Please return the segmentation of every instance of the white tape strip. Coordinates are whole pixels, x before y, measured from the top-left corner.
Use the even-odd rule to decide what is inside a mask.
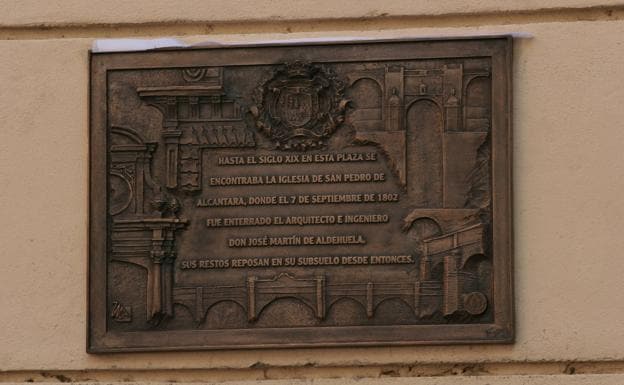
[[[190,45],[180,40],[173,38],[145,39],[101,39],[93,41],[92,52],[111,52],[134,51],[143,51],[164,48],[212,47],[219,46],[264,45],[275,44],[279,44],[339,42],[357,42],[381,40],[387,39],[383,37],[366,37],[338,36],[336,37],[326,37],[272,40],[263,40],[244,42],[237,42],[233,43],[210,40],[204,41]],[[415,39],[474,38],[498,36],[509,35],[515,38],[521,38],[525,39],[534,37],[531,33],[525,32],[490,32],[478,34],[419,35],[417,36],[403,36],[388,38],[388,40]]]
[[[188,44],[173,38],[160,38],[158,39],[99,39],[94,41],[92,45],[92,52],[110,52],[133,51],[142,51],[163,48],[170,48],[177,47],[181,48],[188,47]]]

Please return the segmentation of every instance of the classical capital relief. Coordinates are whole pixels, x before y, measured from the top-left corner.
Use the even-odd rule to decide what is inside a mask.
[[[250,109],[257,129],[274,143],[277,149],[303,151],[322,147],[330,136],[344,121],[348,100],[344,99],[344,83],[329,69],[323,66],[300,62],[286,64],[275,71],[272,78],[258,88],[254,99],[256,103]]]

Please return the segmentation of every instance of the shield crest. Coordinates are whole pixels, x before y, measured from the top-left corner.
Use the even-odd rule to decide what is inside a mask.
[[[277,70],[271,79],[256,89],[254,100],[257,104],[250,107],[250,112],[255,122],[255,126],[265,135],[271,139],[277,148],[288,150],[297,150],[302,151],[323,146],[326,140],[343,121],[348,101],[343,99],[344,91],[344,84],[330,69],[308,63],[296,62],[285,65]]]
[[[308,89],[297,87],[288,87],[283,89],[278,101],[278,114],[285,123],[290,126],[299,127],[303,126],[311,120],[313,107],[313,99],[311,94]]]

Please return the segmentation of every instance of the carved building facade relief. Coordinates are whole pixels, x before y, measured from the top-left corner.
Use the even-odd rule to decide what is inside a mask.
[[[284,53],[280,47],[257,51],[259,63],[245,63],[245,49],[234,50],[228,63],[197,65],[108,69],[108,116],[116,125],[91,127],[107,132],[107,232],[94,234],[107,244],[105,257],[92,250],[92,258],[105,258],[106,330],[112,333],[140,333],[121,338],[130,346],[159,347],[150,332],[181,333],[180,347],[195,345],[188,332],[203,331],[200,347],[225,346],[242,338],[241,346],[273,346],[286,329],[294,332],[297,343],[315,345],[326,331],[333,337],[327,344],[414,341],[510,340],[512,333],[505,309],[509,306],[495,290],[495,281],[504,288],[509,256],[495,257],[510,244],[509,240],[495,241],[494,218],[505,225],[509,219],[493,211],[492,164],[507,148],[493,149],[495,135],[507,135],[507,125],[492,131],[506,111],[493,111],[492,97],[505,92],[506,67],[502,67],[507,40],[484,42],[488,54],[462,57],[406,58],[338,60],[342,46],[325,48],[315,62],[300,48],[287,53],[288,60],[274,63],[271,56]],[[445,324],[465,327],[456,339]],[[384,327],[398,327],[399,334],[388,338]],[[417,42],[403,43],[416,51],[426,49]],[[370,333],[352,332],[363,325]],[[382,43],[367,48],[384,51]]]

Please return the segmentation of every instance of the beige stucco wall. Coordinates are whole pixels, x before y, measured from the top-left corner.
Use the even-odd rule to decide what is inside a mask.
[[[340,379],[313,381],[319,384],[337,384],[362,378],[360,384],[624,384],[624,235],[624,103],[624,1],[575,0],[529,1],[375,1],[203,1],[21,1],[0,1],[0,141],[0,261],[0,381],[60,381],[64,380],[139,381],[205,381],[320,378],[335,377]],[[514,146],[515,272],[517,341],[514,345],[271,350],[90,355],[85,352],[87,234],[88,51],[94,39],[105,37],[142,36],[151,37],[178,36],[187,41],[250,41],[312,37],[406,37],[513,33],[525,35],[514,42]],[[414,376],[434,376],[417,381]]]

